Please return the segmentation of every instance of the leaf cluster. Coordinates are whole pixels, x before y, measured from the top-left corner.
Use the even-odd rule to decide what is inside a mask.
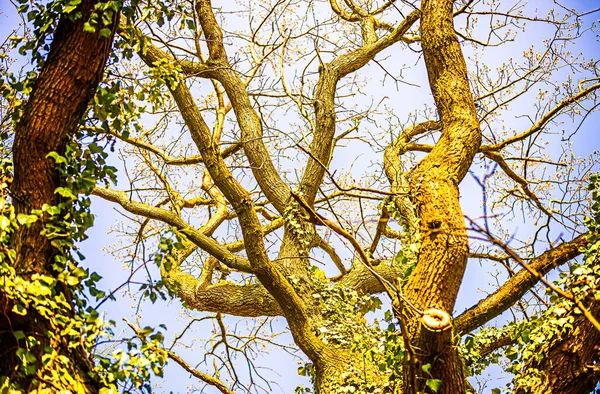
[[[85,393],[87,387],[71,371],[73,362],[69,356],[55,350],[67,348],[78,354],[92,354],[95,361],[94,368],[104,393],[117,392],[117,386],[151,392],[150,379],[151,373],[160,377],[167,358],[163,345],[163,334],[150,328],[143,329],[141,335],[118,341],[125,344],[125,349],[118,348],[109,354],[98,354],[98,345],[113,341],[114,321],[105,321],[90,302],[102,300],[106,295],[98,286],[101,276],[83,267],[80,262],[84,257],[77,249],[76,243],[85,239],[85,232],[93,223],[89,195],[97,181],[114,182],[114,168],[105,164],[107,154],[96,140],[83,145],[72,140],[63,155],[53,152],[49,155],[54,161],[62,179],[62,186],[55,191],[61,198],[56,206],[45,205],[29,214],[16,214],[8,192],[12,171],[12,163],[6,159],[0,163],[0,172],[3,180],[0,186],[0,293],[7,301],[14,316],[41,318],[48,325],[46,330],[38,332],[13,331],[18,347],[14,350],[19,362],[16,374],[29,379],[39,392],[49,392],[47,382],[52,382],[51,388]],[[41,220],[43,224],[42,234],[48,237],[58,252],[54,259],[52,274],[27,273],[17,272],[14,267],[16,256],[11,239],[20,226],[30,226]],[[5,392],[23,392],[23,388],[5,376],[0,378],[0,391]]]

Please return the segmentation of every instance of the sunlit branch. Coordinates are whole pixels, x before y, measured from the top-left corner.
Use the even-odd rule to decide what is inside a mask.
[[[384,202],[381,214],[376,227],[376,231],[374,236],[370,247],[368,253],[372,258],[378,245],[382,235],[385,235],[385,232],[390,216]]]
[[[507,256],[493,255],[486,253],[476,253],[472,252],[468,254],[469,259],[470,258],[477,259],[490,260],[498,262],[503,262],[509,257]]]
[[[127,211],[141,216],[157,220],[175,227],[181,231],[196,245],[216,258],[230,268],[244,272],[253,272],[248,260],[233,254],[219,243],[203,234],[199,231],[189,226],[187,222],[174,213],[168,210],[132,201],[126,193],[100,187],[95,187],[92,193],[93,194],[106,200],[117,203]]]
[[[491,241],[505,251],[507,255],[524,267],[493,293],[457,317],[454,321],[456,332],[463,333],[471,331],[491,320],[512,306],[549,272],[554,268],[564,264],[582,253],[580,249],[587,244],[587,234],[583,234],[571,241],[562,244],[545,252],[527,264],[502,242],[493,237]]]
[[[317,247],[321,249],[329,256],[336,266],[342,275],[346,275],[347,271],[341,259],[335,250],[328,242],[321,238],[320,239]]]
[[[188,157],[173,157],[171,156],[163,150],[138,138],[130,137],[125,137],[121,134],[109,130],[109,134],[131,145],[159,156],[163,162],[168,165],[180,166],[189,165],[201,164],[202,160],[201,156],[195,155]],[[241,143],[237,142],[229,146],[221,151],[221,155],[223,158],[227,158],[239,151],[242,147]],[[86,127],[86,129],[93,130],[94,132],[101,133],[105,131],[100,128],[96,128]]]
[[[333,145],[336,127],[335,94],[338,81],[345,76],[360,69],[383,50],[402,40],[404,35],[420,17],[420,11],[414,10],[398,26],[394,31],[370,44],[366,44],[359,48],[338,57],[329,63],[321,65],[319,78],[315,91],[315,122],[316,128],[310,149],[311,155],[301,180],[299,188],[302,192],[307,203],[312,206],[317,192],[321,184],[333,152]]]
[[[521,141],[537,132],[541,131],[547,124],[549,122],[557,116],[561,114],[563,110],[567,108],[568,106],[577,102],[596,90],[600,88],[600,83],[595,83],[582,90],[578,93],[565,99],[560,102],[553,108],[541,117],[531,128],[526,131],[509,138],[499,143],[481,146],[481,152],[498,151],[516,142]]]
[[[334,12],[343,19],[349,22],[357,22],[360,20],[360,16],[353,13],[351,13],[346,10],[339,5],[338,0],[330,0],[331,7]]]
[[[357,254],[364,267],[376,278],[385,290],[392,300],[397,300],[408,305],[419,314],[422,315],[421,311],[410,303],[402,294],[397,291],[395,284],[378,273],[373,267],[372,261],[357,240],[349,233],[344,229],[332,221],[323,217],[314,211],[300,196],[293,192],[292,191],[292,196],[308,213],[311,218],[311,220],[318,224],[324,225],[350,242]],[[394,282],[399,278],[397,277],[393,279]]]
[[[289,199],[289,188],[283,181],[273,163],[266,147],[263,142],[263,130],[260,118],[250,102],[246,86],[230,65],[223,42],[223,37],[221,29],[215,18],[210,1],[203,0],[196,3],[196,11],[205,36],[210,55],[208,63],[219,65],[218,69],[212,77],[220,82],[223,86],[231,103],[240,127],[244,144],[244,150],[249,161],[253,173],[261,189],[276,209],[282,214]]]

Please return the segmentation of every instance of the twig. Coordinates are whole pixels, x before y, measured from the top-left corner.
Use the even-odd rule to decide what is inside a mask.
[[[594,327],[600,332],[600,323],[583,304],[580,300],[577,299],[573,293],[561,289],[548,281],[537,271],[522,259],[508,245],[492,235],[484,231],[481,227],[471,220],[469,218],[473,227],[477,230],[487,235],[488,240],[505,251],[507,255],[513,259],[533,276],[539,280],[550,289],[559,295],[571,301],[581,310],[583,314]]]
[[[222,381],[195,369],[186,362],[178,355],[172,351],[164,349],[159,349],[165,351],[170,359],[174,361],[193,376],[212,386],[216,387],[220,391],[224,394],[234,394]],[[130,322],[125,318],[123,318],[126,324],[133,330],[136,335],[143,343],[148,344],[148,342],[145,337],[141,332],[141,330]],[[152,346],[155,347],[158,351],[158,347]]]
[[[333,176],[333,175],[325,165],[309,151],[297,143],[296,146],[313,159],[323,168],[331,181],[338,190],[345,192],[349,192],[357,190],[358,191],[367,192],[386,195],[391,196],[395,196],[399,194],[397,193],[390,192],[368,188],[358,187],[353,186],[351,187],[343,187],[337,183]]]

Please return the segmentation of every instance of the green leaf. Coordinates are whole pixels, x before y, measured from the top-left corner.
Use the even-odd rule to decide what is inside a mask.
[[[384,314],[384,320],[387,322],[391,322],[393,318],[393,315],[391,311],[387,310]]]
[[[84,268],[80,267],[77,267],[76,269],[72,271],[72,275],[76,276],[78,278],[83,278],[87,277],[87,272]]]
[[[118,12],[121,7],[122,3],[119,1],[109,1],[106,5],[107,9],[111,9],[116,12],[117,10]]]
[[[402,265],[406,263],[407,259],[404,254],[402,250],[400,250],[394,258],[394,263],[399,264],[397,265]]]
[[[65,14],[71,13],[73,11],[78,7],[75,5],[68,5],[70,6],[66,6],[63,11],[64,11]]]
[[[473,336],[467,336],[465,340],[464,345],[466,350],[470,351],[473,349],[475,342]]]
[[[95,33],[96,29],[95,28],[90,22],[85,22],[83,26],[83,30],[86,32],[91,33]]]
[[[505,354],[507,358],[508,358],[512,361],[514,361],[518,358],[519,354],[517,349],[514,347],[510,347],[506,352]]]
[[[18,214],[17,216],[17,220],[19,224],[28,226],[34,223],[38,220],[38,216],[36,215]]]
[[[102,278],[98,273],[94,272],[92,272],[89,277],[93,282],[97,282],[98,281]]]
[[[35,357],[31,352],[26,349],[22,348],[18,348],[16,352],[17,357],[22,361],[24,365],[31,364],[35,363],[37,361]]]
[[[112,33],[111,29],[107,28],[104,28],[99,31],[99,32],[102,37],[108,38],[111,34]]]
[[[429,374],[429,372],[431,369],[432,365],[430,364],[426,364],[422,366],[422,370],[426,373]]]
[[[64,197],[69,199],[74,200],[77,198],[75,194],[69,189],[64,187],[60,187],[55,190],[55,193],[59,194]]]
[[[21,305],[19,304],[17,304],[13,306],[12,311],[17,314],[23,316],[24,316],[27,314],[27,310]]]
[[[55,206],[51,206],[47,204],[45,204],[42,206],[42,210],[53,216],[56,215],[60,214],[61,211],[59,207]]]
[[[51,152],[45,157],[54,159],[56,164],[60,164],[65,163],[67,162],[66,158],[60,155],[56,152]]]
[[[150,327],[151,326],[146,326],[140,330],[140,335],[144,336],[145,337],[153,333],[154,332],[154,328]]]
[[[432,391],[437,392],[440,388],[442,384],[442,381],[438,379],[428,379],[426,382],[426,386],[432,390]]]
[[[2,216],[0,220],[0,229],[3,230],[7,229],[10,225],[10,221],[7,217],[3,216]]]

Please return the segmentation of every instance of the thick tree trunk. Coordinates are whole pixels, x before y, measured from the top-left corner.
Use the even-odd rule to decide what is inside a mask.
[[[51,152],[63,153],[69,137],[74,134],[101,79],[106,62],[111,49],[118,13],[113,14],[112,24],[108,26],[112,31],[109,37],[84,32],[83,25],[90,17],[98,0],[83,0],[78,9],[82,16],[73,22],[67,17],[61,18],[54,34],[51,48],[20,119],[16,125],[13,149],[14,180],[10,188],[13,202],[16,212],[28,214],[34,209],[41,209],[44,204],[57,205],[58,198],[54,191],[61,183],[52,159],[46,157]],[[0,292],[0,306],[4,312],[0,321],[0,376],[7,376],[27,391],[34,388],[32,376],[22,377],[16,372],[19,361],[14,353],[20,345],[12,332],[21,331],[39,340],[43,345],[49,341],[47,333],[49,323],[32,309],[23,317],[12,313],[11,300]],[[43,228],[43,219],[28,227],[21,225],[14,236],[12,245],[16,252],[15,269],[18,275],[28,278],[34,273],[56,275],[52,268],[54,258],[58,252],[51,244],[48,238],[40,233]],[[56,350],[70,358],[72,363],[72,376],[89,392],[98,391],[91,373],[92,365],[81,349],[69,349],[66,341],[59,341],[64,347]],[[66,299],[70,300],[69,289],[57,290],[65,293]]]
[[[410,173],[410,196],[415,205],[420,224],[420,249],[417,264],[406,285],[404,296],[423,312],[435,307],[447,315],[451,315],[467,262],[468,240],[464,219],[459,200],[458,186],[466,174],[481,143],[481,133],[474,103],[469,85],[466,64],[453,25],[453,0],[428,0],[423,2],[421,24],[422,44],[430,85],[442,126],[440,139],[433,149]],[[415,367],[417,387],[410,387],[410,378],[405,381],[406,392],[424,391],[425,382],[430,378],[439,379],[442,383],[439,393],[461,393],[465,391],[465,380],[451,325],[441,330],[432,330],[420,320],[414,319],[408,323],[412,345],[416,351]],[[428,374],[423,372],[422,366],[429,363],[431,367]]]
[[[464,393],[466,384],[461,361],[458,353],[450,318],[466,266],[468,249],[468,237],[459,199],[459,184],[466,174],[481,143],[481,134],[475,106],[469,86],[466,66],[453,24],[453,0],[430,0],[423,2],[421,13],[422,45],[431,88],[440,118],[442,136],[429,155],[420,162],[409,174],[409,193],[420,223],[419,238],[421,244],[417,264],[404,289],[406,298],[421,311],[427,311],[426,316],[408,317],[408,330],[415,359],[406,364],[404,374],[404,393],[425,392],[427,379],[441,379],[440,393]],[[358,354],[347,352],[343,361],[333,358],[328,365],[321,356],[322,366],[317,368],[316,390],[321,393],[330,392],[337,387],[348,387],[344,371],[352,373],[354,379],[359,383],[358,390],[368,387],[370,380],[369,368],[374,368]],[[446,318],[444,326],[436,327],[437,319]],[[389,387],[385,389],[400,392],[401,387]],[[430,363],[427,374],[422,367]],[[341,349],[338,358],[343,359]],[[337,369],[343,373],[333,373]]]

